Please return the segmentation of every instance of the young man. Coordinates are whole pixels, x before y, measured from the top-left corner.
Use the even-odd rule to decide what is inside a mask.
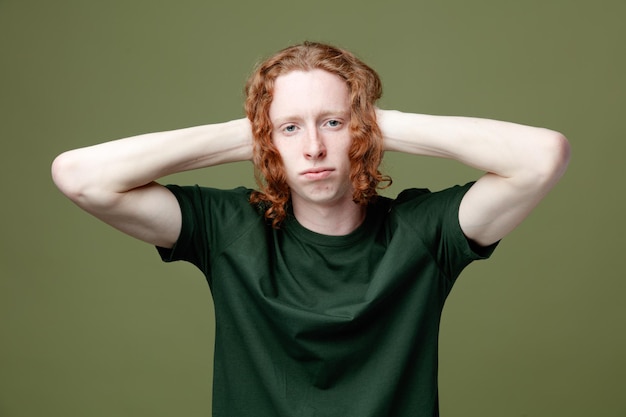
[[[557,132],[492,120],[412,114],[376,109],[375,104],[381,93],[380,80],[374,71],[346,50],[309,42],[285,49],[258,66],[246,85],[247,119],[133,137],[64,153],[53,162],[53,177],[60,190],[82,208],[125,233],[157,246],[164,261],[188,260],[204,272],[213,294],[216,316],[213,415],[217,416],[373,416],[437,416],[437,344],[439,321],[445,299],[463,268],[473,260],[489,257],[498,241],[516,227],[551,189],[567,167],[569,149],[566,139]],[[454,159],[486,172],[477,182],[432,193],[423,189],[405,190],[394,200],[377,196],[376,190],[388,179],[377,170],[384,150]],[[168,174],[240,160],[253,160],[258,173],[260,190],[220,190],[197,187],[162,186],[154,181]]]

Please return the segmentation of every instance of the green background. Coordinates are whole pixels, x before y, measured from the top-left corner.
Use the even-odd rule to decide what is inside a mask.
[[[86,215],[56,192],[49,176],[50,162],[61,151],[136,134],[227,120],[242,116],[242,86],[251,68],[260,59],[281,48],[306,39],[326,41],[351,49],[380,72],[385,88],[381,107],[415,112],[489,117],[548,127],[565,133],[572,143],[573,157],[567,175],[533,215],[503,242],[492,260],[470,266],[448,300],[442,323],[440,389],[442,415],[449,417],[532,416],[626,417],[626,286],[621,262],[624,258],[624,145],[626,6],[624,1],[531,0],[527,1],[461,0],[388,2],[340,1],[178,1],[0,0],[0,169],[2,189],[0,225],[0,417],[209,416],[213,315],[208,288],[199,272],[187,264],[161,264],[153,248],[122,235]],[[474,179],[479,173],[447,161],[392,154],[386,156],[384,169],[396,180],[390,194],[409,186],[437,188]],[[166,180],[224,187],[252,185],[250,165],[243,163],[178,175]]]

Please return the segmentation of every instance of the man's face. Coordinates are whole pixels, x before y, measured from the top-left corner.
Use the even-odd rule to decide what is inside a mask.
[[[349,179],[350,162],[348,156],[351,139],[349,132],[350,106],[348,89],[344,80],[337,76],[322,70],[294,71],[278,77],[275,82],[274,95],[269,114],[273,126],[272,139],[282,158],[294,207],[303,204],[331,207],[339,207],[352,202],[353,187]]]

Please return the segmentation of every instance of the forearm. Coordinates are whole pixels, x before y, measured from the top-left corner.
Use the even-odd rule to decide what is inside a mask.
[[[464,117],[436,116],[380,110],[378,114],[378,121],[384,136],[386,150],[454,159],[469,166],[507,178],[518,177],[527,177],[539,175],[553,175],[563,157],[565,139],[560,134],[546,129],[493,120]]]
[[[248,119],[240,119],[228,122],[163,132],[151,133],[113,141],[85,148],[69,151],[57,157],[53,164],[53,176],[60,189],[70,197],[84,194],[96,189],[98,193],[122,193],[147,184],[169,174],[231,162],[251,159],[252,144]]]

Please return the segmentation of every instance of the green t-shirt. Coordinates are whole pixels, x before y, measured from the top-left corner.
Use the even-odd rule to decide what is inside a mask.
[[[472,184],[432,193],[423,189],[405,190],[394,200],[382,197],[369,207],[364,224],[346,236],[325,236],[306,229],[291,215],[278,230],[271,228],[263,218],[262,212],[248,202],[251,190],[241,188],[226,191],[199,187],[168,186],[178,199],[182,213],[182,230],[174,249],[158,249],[164,261],[185,260],[195,264],[207,278],[215,304],[216,326],[213,391],[213,417],[220,417],[432,417],[438,415],[437,374],[438,332],[442,308],[456,278],[472,260],[489,257],[493,246],[477,253],[464,236],[458,221],[458,208],[462,197]]]

